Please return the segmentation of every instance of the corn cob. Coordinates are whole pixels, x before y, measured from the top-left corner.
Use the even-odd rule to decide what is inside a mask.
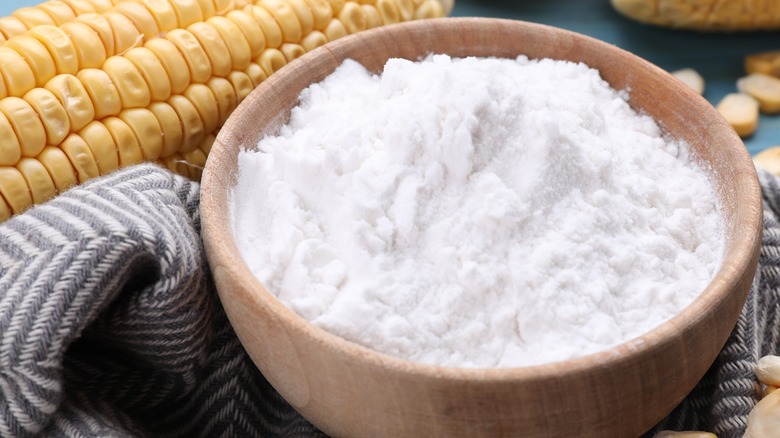
[[[745,0],[731,1],[709,0],[611,0],[613,7],[622,14],[637,21],[665,27],[706,31],[725,31],[771,30],[780,29],[780,2],[773,0]]]
[[[384,24],[446,15],[448,3],[432,0],[50,0],[32,8],[23,8],[0,20],[0,83],[0,198],[0,222],[75,185],[123,167],[145,161],[156,162],[173,171],[198,180],[217,132],[240,102],[267,77],[297,57],[333,39]]]

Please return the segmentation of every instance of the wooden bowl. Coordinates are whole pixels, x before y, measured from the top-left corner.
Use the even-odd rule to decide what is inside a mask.
[[[240,106],[220,132],[208,159],[202,182],[201,215],[205,248],[222,303],[240,340],[260,370],[281,395],[315,425],[334,436],[391,437],[496,437],[501,436],[576,437],[628,437],[641,435],[668,414],[698,382],[719,353],[736,322],[754,276],[762,230],[762,201],[755,170],[741,140],[710,104],[661,69],[612,45],[578,34],[546,26],[510,20],[473,18],[444,18],[387,26],[340,39],[293,61],[262,84]],[[653,116],[666,131],[689,142],[712,170],[727,223],[725,262],[711,283],[692,304],[662,326],[610,350],[568,361],[532,367],[496,369],[461,369],[423,365],[383,355],[344,340],[311,325],[282,304],[253,277],[237,251],[228,214],[229,194],[236,181],[238,148],[253,148],[259,138],[285,120],[303,88],[326,77],[346,58],[353,58],[377,72],[389,57],[417,59],[431,52],[455,56],[542,57],[583,62],[597,69],[614,88],[630,89],[630,105]]]

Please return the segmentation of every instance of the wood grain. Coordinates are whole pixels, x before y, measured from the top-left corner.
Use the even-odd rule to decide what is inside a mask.
[[[201,211],[204,242],[220,298],[240,340],[260,370],[277,390],[308,419],[332,436],[399,437],[491,437],[510,436],[559,437],[632,437],[643,433],[671,411],[704,374],[724,344],[742,308],[755,271],[762,230],[761,196],[754,168],[742,142],[709,103],[657,67],[614,46],[564,30],[517,21],[477,18],[445,18],[394,25],[359,33],[331,43],[301,57],[270,77],[241,104],[221,131],[209,156],[202,182]],[[238,255],[229,218],[230,192],[236,179],[238,149],[254,147],[258,139],[285,121],[302,88],[327,76],[346,58],[355,59],[377,72],[389,57],[417,59],[433,52],[456,56],[543,57],[584,62],[597,69],[613,87],[630,89],[632,106],[653,116],[670,134],[690,142],[700,159],[711,168],[727,223],[726,260],[713,281],[694,303],[661,327],[608,351],[569,361],[534,367],[502,369],[459,369],[421,365],[379,354],[315,328],[284,306],[254,278]]]

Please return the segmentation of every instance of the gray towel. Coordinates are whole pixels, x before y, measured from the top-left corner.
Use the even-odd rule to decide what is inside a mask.
[[[289,406],[262,377],[239,344],[217,299],[202,249],[198,208],[199,185],[149,163],[127,168],[75,188],[0,225],[0,436],[64,436],[71,437],[148,436],[195,437],[199,436],[316,437],[324,436]],[[716,363],[693,392],[658,428],[714,431],[720,438],[741,437],[748,413],[759,397],[753,367],[760,355],[780,352],[780,251],[780,180],[762,173],[761,180],[765,198],[765,230],[759,273],[738,325]]]

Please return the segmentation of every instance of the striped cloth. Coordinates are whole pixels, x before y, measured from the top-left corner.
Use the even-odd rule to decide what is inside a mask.
[[[165,436],[170,437],[320,437],[324,436],[290,407],[262,377],[239,344],[218,301],[208,270],[199,234],[198,185],[152,164],[130,167],[75,188],[0,225],[0,437],[54,436],[77,437]],[[723,438],[742,436],[748,412],[757,401],[758,387],[752,368],[759,356],[780,351],[780,225],[780,180],[762,173],[761,180],[765,195],[765,232],[758,277],[741,318],[722,354],[696,389],[658,428],[713,431]]]

